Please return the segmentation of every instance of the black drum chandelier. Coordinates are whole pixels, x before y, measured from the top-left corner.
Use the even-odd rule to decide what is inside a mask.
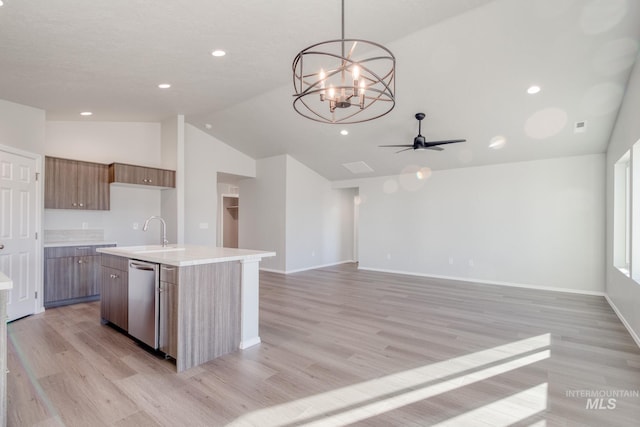
[[[340,39],[327,41],[311,45],[298,53],[292,64],[294,86],[295,90],[293,106],[298,113],[307,118],[318,122],[334,124],[346,124],[364,122],[378,118],[390,112],[395,107],[395,58],[389,49],[377,43],[359,39],[344,39],[344,0],[342,0],[342,35]]]

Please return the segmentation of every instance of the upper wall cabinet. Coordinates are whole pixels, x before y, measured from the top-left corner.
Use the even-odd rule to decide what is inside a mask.
[[[112,163],[109,167],[109,183],[119,183],[158,187],[163,188],[175,188],[175,171],[140,166],[117,163]]]
[[[79,161],[52,157],[45,157],[45,208],[56,209],[109,210],[110,196],[109,198],[108,166],[103,164]]]

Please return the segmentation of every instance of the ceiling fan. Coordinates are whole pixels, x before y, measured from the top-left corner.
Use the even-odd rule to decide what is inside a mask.
[[[397,153],[413,149],[414,150],[423,150],[428,149],[437,151],[441,151],[445,150],[439,145],[449,144],[452,143],[465,142],[465,139],[446,140],[436,141],[426,141],[425,137],[421,135],[421,122],[425,117],[425,113],[417,113],[415,116],[419,123],[419,130],[418,134],[414,139],[413,144],[397,145],[381,145],[378,147],[408,147],[403,149],[396,152]]]

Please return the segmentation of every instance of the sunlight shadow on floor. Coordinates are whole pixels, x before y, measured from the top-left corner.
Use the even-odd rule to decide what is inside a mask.
[[[359,421],[494,377],[549,358],[550,333],[509,343],[504,345],[370,380],[251,412],[236,419],[228,425],[234,427],[259,425],[263,427],[347,425]],[[449,420],[458,425],[465,425],[465,420],[476,420],[480,417],[490,417],[493,425],[509,425],[546,409],[547,384],[543,383],[445,421],[440,425],[450,425]]]

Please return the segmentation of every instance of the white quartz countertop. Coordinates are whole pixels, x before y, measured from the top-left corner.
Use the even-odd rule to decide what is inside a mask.
[[[0,273],[0,290],[5,290],[14,288],[13,287],[13,283],[11,279],[1,272]]]
[[[45,242],[44,245],[45,248],[50,247],[63,247],[84,246],[110,245],[115,245],[118,243],[114,241],[54,241],[52,242]]]
[[[176,266],[185,266],[243,260],[259,260],[265,257],[271,257],[276,255],[276,252],[242,249],[187,245],[170,245],[166,248],[159,245],[152,246],[141,246],[119,247],[100,248],[96,249],[97,252],[155,263]]]

